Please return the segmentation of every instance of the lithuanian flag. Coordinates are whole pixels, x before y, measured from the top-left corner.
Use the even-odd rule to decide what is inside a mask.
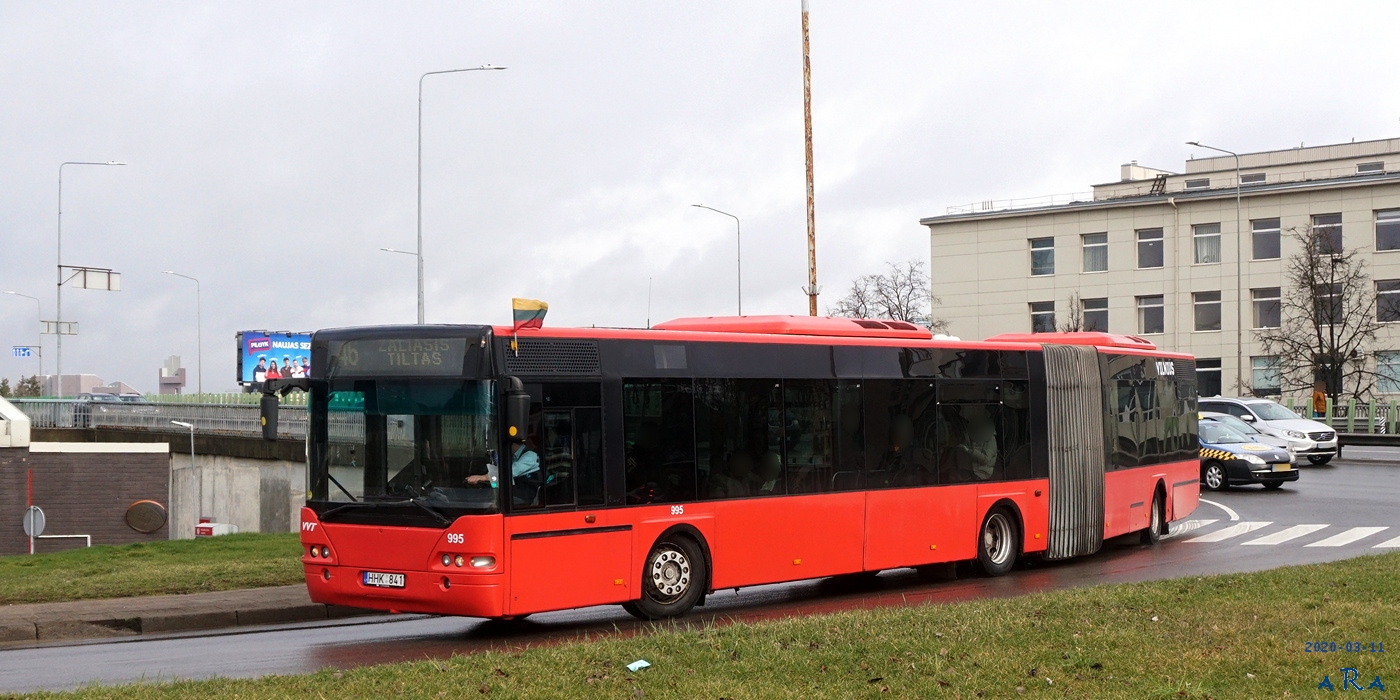
[[[523,328],[541,328],[548,309],[548,304],[542,301],[529,299],[516,298],[512,300],[514,324],[512,332],[517,332]]]

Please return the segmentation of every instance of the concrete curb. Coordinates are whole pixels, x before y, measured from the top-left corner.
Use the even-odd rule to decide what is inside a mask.
[[[0,645],[121,637],[149,634],[224,629],[255,625],[266,625],[337,619],[385,613],[379,611],[311,603],[302,587],[299,595],[291,595],[283,588],[220,593],[27,605],[0,607]],[[267,604],[249,604],[245,599],[259,590],[278,593],[267,597],[289,599]],[[131,615],[112,615],[124,607]]]

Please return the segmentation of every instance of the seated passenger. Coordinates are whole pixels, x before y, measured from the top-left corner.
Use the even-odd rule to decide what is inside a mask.
[[[781,457],[772,451],[765,453],[760,459],[757,475],[757,495],[785,494],[785,490],[782,483],[783,471]]]
[[[961,439],[955,443],[953,449],[959,471],[970,476],[971,480],[983,481],[990,480],[994,476],[998,453],[995,420],[984,406],[963,406],[962,415],[966,422],[961,431]]]
[[[890,430],[890,447],[881,458],[878,469],[886,474],[883,485],[914,485],[932,483],[927,477],[927,472],[932,463],[932,454],[927,450],[912,446],[915,430],[912,419],[905,415],[897,415],[892,422]]]
[[[747,497],[753,495],[753,464],[752,459],[747,453],[737,452],[730,456],[724,471],[711,477],[709,489],[709,498],[734,498]]]

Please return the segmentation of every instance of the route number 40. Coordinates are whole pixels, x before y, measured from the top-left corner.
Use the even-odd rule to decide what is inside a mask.
[[[670,507],[670,515],[684,515],[684,506],[680,505],[674,505]]]

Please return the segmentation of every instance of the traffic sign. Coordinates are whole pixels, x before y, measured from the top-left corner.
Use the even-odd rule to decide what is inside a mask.
[[[59,334],[66,335],[78,335],[78,323],[66,321],[62,322],[50,321],[42,321],[44,326],[41,334],[50,335],[55,335]]]
[[[40,507],[31,505],[24,515],[23,520],[23,527],[25,534],[29,537],[37,537],[41,536],[46,526],[46,518],[44,513]]]
[[[12,355],[16,358],[29,358],[34,356],[33,353],[34,348],[30,346],[14,346],[12,349]]]

